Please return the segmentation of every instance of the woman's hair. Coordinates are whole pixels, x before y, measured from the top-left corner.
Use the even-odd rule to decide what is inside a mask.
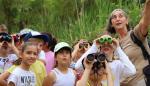
[[[126,18],[128,18],[127,13],[121,9],[116,9],[113,11],[112,12],[109,17],[108,22],[106,28],[107,31],[111,34],[115,34],[116,32],[114,27],[112,27],[112,22],[111,22],[113,14],[117,11],[121,11]],[[127,29],[129,32],[130,28],[129,24],[125,25],[127,26]]]
[[[51,34],[47,32],[42,32],[42,34],[44,34],[48,36],[49,36],[50,40],[49,38],[50,41],[48,43],[48,48],[52,51],[54,51],[54,48],[57,43],[57,41],[55,37]]]
[[[20,52],[23,53],[26,49],[28,46],[36,46],[36,45],[30,42],[25,42],[24,45],[23,44]],[[12,63],[15,65],[20,65],[22,60],[20,57],[14,62]],[[37,50],[38,52],[38,47]]]

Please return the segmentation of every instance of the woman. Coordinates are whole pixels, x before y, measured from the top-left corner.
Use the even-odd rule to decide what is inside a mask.
[[[129,56],[129,58],[133,63],[136,67],[137,71],[136,76],[132,77],[129,78],[125,80],[124,86],[145,86],[143,71],[142,71],[145,66],[148,65],[148,62],[145,60],[141,50],[140,47],[133,42],[130,35],[132,35],[129,33],[133,32],[138,39],[142,41],[142,42],[149,54],[150,54],[150,53],[147,41],[148,27],[150,24],[150,10],[149,12],[150,6],[150,0],[147,0],[145,4],[145,5],[142,18],[139,23],[133,30],[130,30],[128,22],[128,18],[126,13],[121,9],[116,9],[112,12],[110,16],[108,25],[107,30],[109,33],[114,34],[118,34],[119,38],[119,40],[121,47],[125,53]]]
[[[77,62],[75,66],[77,70],[79,70],[83,69],[82,66],[82,60],[88,55],[92,53],[101,52],[105,53],[105,54],[107,58],[108,64],[112,72],[112,76],[114,80],[114,86],[120,86],[120,82],[121,78],[125,76],[127,77],[135,74],[136,72],[135,66],[134,66],[128,58],[128,57],[122,50],[119,45],[119,42],[114,38],[110,38],[112,37],[108,35],[104,35],[99,38],[95,40],[94,40],[93,44],[89,50],[85,53],[82,56]],[[102,43],[101,39],[105,39],[104,40]],[[120,60],[116,60],[117,57]],[[113,41],[111,41],[107,40],[109,39]],[[118,57],[115,56],[117,55]]]

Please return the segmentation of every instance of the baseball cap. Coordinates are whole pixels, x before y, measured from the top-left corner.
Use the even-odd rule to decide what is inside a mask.
[[[51,41],[51,40],[48,35],[44,34],[39,33],[41,32],[34,31],[32,31],[28,33],[24,38],[25,43],[27,41],[29,40],[27,39],[34,38],[38,38],[44,40],[44,42],[48,42]]]
[[[18,34],[18,36],[19,34],[21,38],[23,38],[29,33],[34,30],[27,28],[22,29]]]
[[[61,43],[57,43],[54,49],[54,53],[58,52],[60,49],[64,48],[64,47],[69,49],[72,50],[72,49],[68,43],[64,42],[59,42]]]

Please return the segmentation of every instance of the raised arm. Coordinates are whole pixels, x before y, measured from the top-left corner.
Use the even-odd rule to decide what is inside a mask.
[[[88,63],[84,58],[84,63],[85,69],[82,76],[80,80],[78,81],[77,82],[76,86],[87,86],[88,80],[89,80],[90,72],[92,68],[93,64],[93,61],[92,63]]]
[[[146,36],[148,32],[148,27],[150,24],[150,0],[146,0],[146,2],[144,8],[143,14],[142,18],[139,23],[136,27],[136,28],[140,28],[139,29],[142,34],[142,35],[146,37]]]

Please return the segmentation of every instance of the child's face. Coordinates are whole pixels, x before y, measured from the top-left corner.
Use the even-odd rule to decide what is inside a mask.
[[[71,55],[70,51],[65,49],[61,49],[57,54],[56,56],[56,60],[58,63],[59,64],[63,64],[70,65],[71,59]]]
[[[31,46],[27,46],[23,52],[21,54],[22,62],[27,65],[31,65],[32,64],[36,61],[38,53],[37,47],[32,45]]]
[[[7,42],[3,42],[3,43],[0,49],[2,53],[8,53],[9,49],[8,44]]]
[[[37,45],[39,50],[42,50],[44,42],[43,40],[36,38],[31,38],[27,41],[32,43],[36,45]]]

